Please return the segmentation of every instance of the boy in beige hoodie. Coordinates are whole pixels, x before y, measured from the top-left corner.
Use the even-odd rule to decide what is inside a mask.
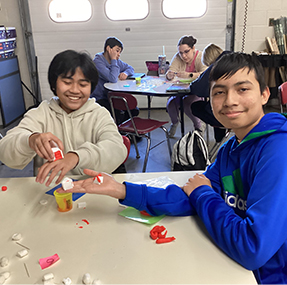
[[[47,101],[43,101],[38,108],[32,109],[25,114],[19,125],[7,132],[6,136],[0,141],[0,159],[7,167],[22,169],[37,155],[40,159],[40,166],[35,182],[44,183],[47,177],[46,186],[50,185],[55,176],[59,175],[56,183],[60,182],[66,174],[70,175],[83,174],[83,168],[99,169],[111,173],[123,162],[127,154],[126,148],[115,124],[108,111],[96,103],[90,96],[98,81],[98,72],[91,58],[85,53],[81,53],[71,50],[66,50],[56,55],[49,66],[48,77],[51,90],[56,96]],[[58,160],[54,160],[54,154],[51,148],[57,145],[65,156]]]

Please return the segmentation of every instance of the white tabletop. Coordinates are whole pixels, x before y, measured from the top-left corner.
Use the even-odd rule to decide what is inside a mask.
[[[175,81],[167,81],[164,76],[163,78],[154,76],[146,76],[141,79],[141,84],[136,85],[136,80],[119,80],[115,83],[105,83],[104,86],[107,89],[111,91],[117,91],[133,93],[148,95],[157,96],[169,96],[177,93],[175,92],[166,92],[166,89],[171,86],[174,82]]]
[[[11,276],[4,284],[29,284],[42,283],[42,277],[48,273],[53,273],[55,277],[54,282],[59,285],[63,278],[70,277],[73,284],[80,284],[84,273],[90,273],[92,279],[100,279],[103,284],[232,284],[256,284],[252,272],[245,269],[229,258],[212,243],[198,217],[166,217],[157,223],[166,227],[169,236],[175,236],[176,240],[167,244],[156,244],[149,236],[149,232],[154,225],[150,226],[130,220],[118,215],[124,208],[120,206],[117,200],[106,196],[86,194],[76,201],[72,210],[65,213],[58,213],[54,197],[45,193],[49,188],[35,182],[35,178],[0,178],[0,185],[9,187],[6,192],[0,191],[0,258],[6,256],[10,259],[8,267],[0,267],[0,273],[10,270]],[[125,181],[137,182],[157,177],[168,177],[181,186],[195,173],[191,172],[165,172],[163,173],[151,173],[117,174],[113,176],[120,182]],[[19,243],[29,248],[29,254],[21,259],[15,255],[23,248],[10,239],[14,233],[21,233],[22,237]],[[61,259],[48,268],[42,270],[39,264],[39,259],[57,254]],[[86,202],[88,206],[84,209],[77,208],[77,202]],[[43,199],[47,200],[48,204],[42,206],[39,202]]]

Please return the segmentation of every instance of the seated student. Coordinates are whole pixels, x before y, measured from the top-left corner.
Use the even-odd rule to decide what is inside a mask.
[[[140,210],[145,210],[152,215],[159,215],[163,214],[180,216],[197,214],[201,219],[213,240],[227,255],[246,268],[253,271],[258,283],[269,284],[287,283],[287,213],[286,209],[287,193],[287,154],[286,150],[287,132],[287,120],[283,115],[276,113],[269,113],[264,115],[263,106],[268,101],[270,94],[269,89],[264,80],[264,70],[256,57],[241,53],[231,53],[224,56],[215,63],[210,74],[210,97],[212,109],[217,120],[224,126],[233,130],[235,135],[220,148],[216,161],[208,167],[204,174],[197,174],[188,180],[182,188],[175,185],[170,185],[165,189],[149,187],[126,182],[122,184],[117,182],[109,175],[103,174],[104,181],[101,185],[94,184],[92,178],[76,182],[71,192],[83,192],[108,195],[119,199],[122,204],[134,207]],[[88,169],[84,170],[87,175],[95,176],[99,173]]]
[[[104,84],[108,82],[115,83],[119,80],[126,80],[128,76],[133,75],[134,71],[133,67],[124,62],[119,59],[122,51],[123,51],[123,45],[121,41],[115,37],[110,37],[106,39],[104,47],[104,52],[98,53],[95,56],[93,60],[99,73],[99,80],[98,84],[95,89],[90,96],[96,98],[96,102],[107,109],[112,115],[110,104],[107,95],[109,91],[104,88]],[[123,122],[129,118],[127,112],[120,112],[116,111],[117,123]],[[132,116],[136,116],[140,113],[138,107],[137,109],[131,110]]]
[[[223,56],[225,54],[230,52],[228,51],[224,51],[218,46],[214,44],[208,44],[204,49],[202,53],[202,63],[208,67],[196,80],[191,83],[190,88],[191,94],[195,94],[199,97],[208,98],[209,96],[209,75],[212,68],[214,62]],[[199,118],[204,122],[212,126],[217,126],[214,130],[214,136],[216,142],[220,142],[225,135],[227,129],[221,128],[217,128],[219,127],[223,127],[214,116],[211,109],[210,101],[197,101],[191,104],[191,110],[194,115]]]
[[[88,54],[67,50],[56,55],[49,66],[48,77],[51,90],[57,96],[47,101],[43,101],[38,108],[32,109],[25,114],[19,125],[7,132],[6,136],[0,141],[0,160],[10,168],[23,169],[37,154],[41,159],[41,166],[35,181],[40,183],[44,182],[50,172],[52,172],[46,183],[47,187],[58,173],[60,175],[55,183],[59,183],[66,174],[83,174],[83,169],[88,167],[105,171],[111,173],[125,160],[127,153],[126,148],[116,126],[107,110],[95,103],[94,98],[90,98],[91,91],[95,88],[98,78],[98,74],[95,66]],[[55,147],[55,142],[64,153],[64,158],[53,162],[54,156],[51,147]]]
[[[201,61],[201,52],[194,47],[197,41],[194,37],[190,36],[184,36],[179,39],[177,47],[178,51],[173,57],[170,64],[168,72],[166,74],[166,78],[171,81],[176,75],[181,78],[196,78],[207,68]],[[174,137],[177,127],[179,123],[179,118],[180,98],[177,96],[172,96],[168,99],[167,106],[167,110],[169,115],[171,119],[171,124],[169,130],[169,136]],[[195,95],[189,95],[183,97],[183,101],[184,111],[187,116],[191,119],[194,125],[194,128],[204,133],[205,128],[205,124],[198,118],[192,114],[190,106],[194,101],[203,100]]]

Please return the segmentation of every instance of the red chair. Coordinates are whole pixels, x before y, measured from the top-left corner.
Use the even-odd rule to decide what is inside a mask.
[[[131,143],[130,142],[129,138],[123,135],[122,134],[123,142],[125,145],[127,149],[127,156],[123,163],[124,164],[127,160],[129,156]]]
[[[280,104],[281,112],[282,113],[284,112],[284,108],[285,108],[287,113],[287,82],[285,82],[281,84],[278,88],[278,95]]]
[[[157,61],[146,61],[146,66],[148,70],[147,75],[148,76],[158,76],[158,72],[159,62]],[[169,63],[167,60],[166,62],[166,71],[167,71],[169,67]]]
[[[167,121],[161,121],[150,119],[146,119],[138,117],[132,117],[130,110],[137,108],[137,100],[132,94],[119,92],[114,92],[110,91],[108,94],[109,101],[111,106],[112,112],[113,117],[116,123],[121,134],[131,135],[135,146],[137,156],[135,157],[140,158],[140,157],[135,136],[147,138],[147,145],[145,157],[142,172],[146,171],[147,162],[149,153],[150,150],[157,146],[151,147],[151,141],[150,132],[160,128],[165,132],[167,142],[170,156],[171,156],[171,147],[170,143],[167,129],[163,125],[169,122]],[[116,122],[115,109],[127,111],[129,115],[129,119],[124,122],[120,124]]]

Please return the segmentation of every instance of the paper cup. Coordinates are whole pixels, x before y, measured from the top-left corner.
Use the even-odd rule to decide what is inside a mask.
[[[56,189],[54,192],[54,195],[57,203],[58,209],[58,211],[62,212],[66,212],[71,210],[73,206],[72,193],[58,193]]]

